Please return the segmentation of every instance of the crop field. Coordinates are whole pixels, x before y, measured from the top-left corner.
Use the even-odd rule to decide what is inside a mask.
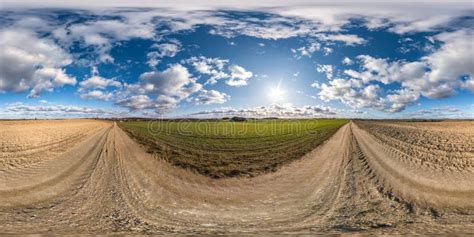
[[[130,121],[118,122],[102,120],[44,120],[0,121],[0,234],[268,234],[280,233],[305,235],[350,233],[361,234],[429,234],[450,233],[469,234],[474,232],[474,121],[445,121],[431,122],[319,120],[264,120],[239,122],[223,121]]]
[[[157,121],[123,122],[118,125],[123,128],[135,139],[146,146],[149,151],[179,167],[191,169],[201,174],[216,178],[239,176],[254,176],[263,172],[276,171],[279,167],[303,156],[334,134],[343,125],[349,120],[334,120],[259,120],[242,122],[222,121]]]

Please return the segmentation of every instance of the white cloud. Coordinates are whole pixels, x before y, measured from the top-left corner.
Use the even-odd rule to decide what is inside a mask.
[[[340,78],[329,81],[326,85],[326,83],[315,85],[321,90],[318,94],[320,98],[325,101],[338,100],[345,104],[355,108],[373,108],[384,109],[383,101],[381,101],[378,95],[379,87],[375,85],[371,85],[364,88],[362,81],[354,79],[338,79]]]
[[[91,71],[92,71],[91,76],[85,80],[81,81],[77,90],[81,99],[95,99],[99,100],[108,101],[112,99],[115,93],[110,92],[102,91],[110,87],[122,88],[122,84],[114,79],[109,79],[99,76],[99,73],[97,67],[93,67]]]
[[[362,63],[361,67],[363,68],[363,71],[345,70],[344,73],[354,78],[361,79],[365,83],[372,81],[377,81],[381,82],[385,84],[389,84],[396,81],[401,82],[405,80],[412,80],[423,77],[425,73],[426,65],[421,62],[405,62],[403,61],[389,62],[388,59],[378,58],[374,58],[370,56],[366,55],[361,55],[357,57]]]
[[[470,118],[474,118],[474,113],[473,113],[468,110],[462,110],[458,108],[451,106],[443,106],[439,107],[434,107],[426,109],[422,109],[415,112],[409,113],[405,117],[412,118],[426,118],[447,119]]]
[[[358,57],[362,62],[363,71],[359,72],[351,70],[346,70],[345,73],[351,77],[360,79],[367,83],[371,81],[378,81],[387,84],[395,82],[400,83],[402,87],[417,92],[426,97],[434,99],[449,97],[455,94],[456,90],[463,87],[462,76],[473,78],[474,74],[474,57],[471,53],[474,47],[474,43],[472,39],[472,31],[461,30],[453,32],[436,35],[436,39],[443,42],[442,46],[434,52],[424,57],[419,61],[410,62],[402,61],[389,62],[387,59],[374,58],[370,56],[364,55]]]
[[[42,105],[30,105],[19,102],[7,105],[5,109],[5,113],[15,115],[19,115],[23,117],[34,117],[38,116],[43,117],[52,117],[56,118],[60,117],[95,116],[118,116],[119,114],[117,111],[86,107],[81,106],[67,105],[56,104]]]
[[[349,57],[345,57],[342,61],[343,64],[348,65],[352,65],[354,63],[353,60],[352,61]]]
[[[417,101],[419,97],[419,93],[418,92],[407,89],[404,89],[400,90],[395,92],[397,93],[387,95],[386,100],[390,103],[389,107],[385,109],[389,112],[398,112],[403,111],[406,107],[407,106]]]
[[[175,40],[170,40],[170,42],[158,44],[154,44],[153,43],[152,48],[157,49],[159,54],[158,56],[161,57],[174,57],[180,50],[181,52],[181,44],[179,41]]]
[[[152,101],[147,95],[136,95],[125,98],[122,98],[116,101],[116,104],[130,109],[130,111],[134,111],[146,109],[150,109],[154,108]]]
[[[152,51],[147,54],[148,60],[147,64],[151,67],[154,67],[159,64],[161,58],[168,57],[175,57],[177,53],[181,51],[181,47],[182,47],[180,42],[176,40],[170,40],[169,42],[163,43],[156,43],[152,45],[152,49],[156,49],[158,51]]]
[[[291,50],[295,55],[295,57],[299,59],[300,58],[304,56],[309,57],[311,58],[313,53],[317,51],[321,50],[321,44],[316,42],[313,42],[308,45],[309,46],[305,46],[295,49],[291,49]]]
[[[316,37],[323,41],[331,41],[342,42],[346,44],[347,45],[351,46],[363,44],[367,42],[366,40],[356,35],[352,34],[317,34]]]
[[[329,79],[333,79],[334,69],[335,68],[331,65],[328,65],[320,64],[316,66],[316,70],[321,73],[325,73],[328,80]]]
[[[189,63],[194,67],[196,71],[202,74],[211,76],[208,79],[205,84],[215,84],[218,80],[222,79],[226,79],[230,77],[230,75],[224,71],[224,67],[229,61],[229,60],[217,58],[207,58],[203,56],[197,57],[192,57],[184,62]]]
[[[148,59],[147,64],[152,68],[156,67],[160,62],[160,56],[159,52],[153,51],[146,54]]]
[[[472,8],[472,4],[465,2],[453,2],[432,1],[415,3],[407,1],[392,1],[373,3],[375,2],[362,2],[332,1],[330,2],[324,2],[301,4],[292,4],[288,2],[281,7],[274,10],[280,14],[286,16],[302,17],[320,24],[319,30],[340,31],[342,27],[348,24],[352,18],[360,18],[366,20],[366,26],[372,29],[380,28],[384,27],[395,33],[402,34],[413,32],[423,32],[438,29],[448,24],[459,17],[469,15]]]
[[[226,82],[227,85],[235,87],[239,87],[247,85],[247,80],[253,76],[253,73],[240,66],[233,64],[235,65],[230,65],[228,68],[230,72],[230,78]]]
[[[460,30],[454,32],[442,33],[435,36],[436,40],[444,42],[440,49],[429,55],[423,58],[427,65],[431,70],[427,76],[429,78],[425,81],[425,85],[416,84],[421,90],[424,95],[430,98],[440,98],[449,96],[454,94],[455,89],[462,86],[459,76],[467,76],[472,79],[474,78],[474,49],[474,34],[472,30]]]
[[[80,87],[80,90],[91,89],[105,89],[108,87],[121,87],[122,85],[120,82],[113,79],[109,79],[99,76],[99,73],[97,67],[93,67],[92,69],[92,73],[91,77],[87,78],[88,79],[82,81],[79,83]]]
[[[109,101],[113,96],[114,95],[110,92],[107,92],[109,93],[99,90],[93,90],[85,93],[80,94],[80,98],[83,99],[94,99],[98,100]]]
[[[316,33],[327,32],[341,32],[343,26],[348,25],[353,18],[360,18],[371,29],[384,27],[399,34],[414,32],[432,31],[445,26],[461,16],[469,16],[473,5],[469,1],[461,2],[426,1],[415,3],[408,1],[361,2],[333,1],[321,1],[301,0],[296,2],[291,0],[259,1],[244,0],[240,1],[208,1],[198,4],[193,1],[165,1],[153,2],[144,0],[134,1],[121,0],[117,1],[66,1],[44,0],[40,1],[24,0],[20,2],[9,1],[5,4],[6,8],[11,7],[22,8],[67,7],[89,9],[107,9],[119,7],[150,7],[142,12],[132,11],[120,11],[120,15],[125,16],[127,22],[124,26],[114,20],[104,20],[105,23],[91,24],[84,28],[76,29],[74,35],[84,33],[90,43],[101,44],[107,41],[104,37],[99,34],[105,24],[111,25],[115,30],[111,32],[105,31],[107,35],[116,34],[123,36],[131,35],[141,37],[149,37],[149,29],[145,22],[152,21],[154,15],[169,19],[168,23],[173,31],[191,29],[197,25],[214,25],[213,33],[229,37],[240,34],[270,39],[278,39],[299,36],[310,36]],[[222,13],[214,15],[213,10],[229,10],[263,11],[272,14],[270,18],[241,17],[244,19],[237,20]],[[99,12],[104,15],[112,11],[103,11]],[[58,36],[65,36],[66,32],[60,32]],[[348,42],[357,42],[345,37]]]
[[[172,110],[177,107],[177,104],[181,101],[175,97],[167,96],[163,95],[159,95],[156,99],[153,105],[154,108],[156,113],[161,114],[168,112]]]
[[[126,17],[122,20],[92,20],[81,23],[71,24],[65,26],[57,29],[52,32],[55,38],[56,38],[64,45],[70,47],[73,42],[81,42],[87,46],[93,46],[99,56],[99,61],[112,63],[114,60],[110,53],[112,47],[115,42],[128,40],[134,38],[152,39],[155,35],[154,30],[155,25],[148,21],[152,19],[143,19],[144,21],[140,18],[135,19]]]
[[[187,68],[179,64],[173,64],[170,67],[163,71],[156,71],[146,72],[141,75],[137,84],[125,84],[123,92],[119,94],[115,104],[128,108],[132,111],[143,109],[155,109],[156,112],[161,114],[172,110],[177,107],[180,102],[202,89],[202,85],[196,82],[196,78],[192,77]],[[150,99],[149,95],[157,96],[155,100]]]
[[[69,65],[72,62],[69,54],[51,40],[40,38],[34,33],[30,31],[18,29],[9,29],[7,28],[0,31],[0,47],[3,51],[0,55],[0,92],[22,92],[30,90],[29,97],[38,97],[44,91],[53,91],[54,88],[61,87],[65,85],[75,85],[76,79],[68,75],[62,67]]]
[[[190,98],[192,99],[190,101],[195,103],[196,104],[207,104],[205,105],[212,104],[222,104],[226,102],[230,99],[230,96],[225,93],[214,90],[201,90],[198,95],[194,98]]]
[[[79,84],[81,88],[88,89],[94,88],[97,89],[104,89],[107,87],[113,86],[114,87],[121,87],[121,83],[112,79],[108,79],[95,75],[97,76],[92,76],[89,78],[85,80],[80,82]]]
[[[226,9],[242,8],[246,10],[250,8],[276,14],[262,16],[262,20],[248,15],[238,19],[222,11],[187,11],[196,6],[187,1],[178,4],[165,1],[160,7],[171,5],[170,9],[156,9],[138,10],[96,9],[87,13],[96,16],[84,21],[51,24],[37,18],[25,18],[16,25],[24,30],[9,28],[2,30],[2,46],[0,80],[0,92],[29,91],[32,98],[38,96],[41,92],[76,83],[76,79],[67,75],[63,68],[71,63],[71,58],[57,43],[66,48],[79,41],[83,46],[93,46],[101,62],[114,62],[109,50],[119,42],[135,38],[151,39],[160,42],[167,33],[183,30],[189,30],[203,24],[212,25],[212,33],[229,37],[245,35],[268,39],[280,39],[297,36],[312,38],[309,45],[293,50],[296,55],[309,57],[318,50],[330,55],[333,51],[330,42],[340,42],[350,45],[365,44],[366,40],[356,35],[343,33],[342,26],[347,25],[351,19],[360,18],[371,29],[383,27],[398,34],[437,30],[463,15],[470,15],[470,5],[435,3],[426,8],[426,4],[393,3],[389,9],[385,4],[349,3],[337,4],[308,2],[305,6],[284,1],[278,6],[269,3],[273,8],[260,8],[262,3],[253,3],[245,1],[236,5],[229,3],[207,3],[200,9],[214,9],[222,7]],[[451,96],[459,89],[473,90],[472,30],[460,30],[457,24],[452,31],[431,37],[433,41],[441,42],[441,47],[418,61],[409,62],[402,60],[395,61],[363,55],[357,58],[361,63],[361,71],[348,70],[344,71],[350,78],[334,84],[315,85],[326,90],[321,96],[326,96],[328,100],[336,99],[341,91],[346,91],[349,95],[341,95],[346,104],[396,110],[401,110],[422,96],[435,99]],[[137,84],[126,85],[122,99],[143,95],[154,97],[149,108],[171,108],[203,88],[188,72],[189,83],[180,84],[183,70],[169,69],[162,72],[155,71],[144,73]],[[229,86],[244,86],[253,74],[240,66],[232,65],[226,68],[223,62],[221,67],[205,62],[194,66],[197,72],[211,76],[206,84],[212,84],[223,78]],[[159,63],[160,57],[174,57],[181,49],[180,43],[160,43],[148,56],[150,66],[154,67]],[[394,83],[400,87],[383,95],[382,89],[375,87],[374,82],[388,85]],[[57,28],[49,38],[40,38],[33,31],[36,27],[38,31],[48,31]],[[83,88],[109,94],[100,87],[87,86],[83,80]],[[108,79],[96,77],[90,84],[98,84]],[[106,2],[101,4],[109,5],[132,4],[123,2]],[[364,89],[353,85],[350,79],[364,85]],[[171,75],[179,77],[175,82],[165,79]],[[174,92],[164,92],[167,87],[178,89]],[[372,98],[374,94],[385,96],[377,100]],[[4,38],[8,31],[15,32]],[[91,7],[96,3],[90,2]]]
[[[361,62],[362,71],[347,70],[343,71],[353,79],[348,80],[338,79],[322,85],[316,84],[314,85],[322,90],[318,93],[323,100],[337,100],[354,107],[370,107],[391,112],[399,112],[417,101],[422,96],[432,99],[437,99],[452,96],[460,89],[466,89],[472,92],[472,79],[474,75],[474,57],[472,53],[474,42],[472,38],[472,31],[463,30],[439,34],[433,38],[442,42],[441,47],[432,53],[424,57],[419,61],[408,62],[402,60],[391,62],[387,59],[373,57],[366,55],[361,55],[357,57]],[[363,85],[366,89],[374,85],[373,82],[379,82],[388,85],[396,83],[400,85],[400,89],[387,93],[386,97],[370,97],[359,88]],[[359,82],[354,85],[354,81]]]
[[[140,77],[140,80],[142,84],[142,87],[146,92],[159,95],[173,96],[181,99],[187,97],[191,94],[201,89],[202,85],[196,82],[196,79],[192,77],[192,76],[185,67],[180,64],[174,64],[167,69],[161,72],[159,71],[155,71],[143,73]]]
[[[273,117],[280,117],[284,118],[289,117],[293,118],[298,117],[336,117],[340,113],[335,109],[330,107],[322,106],[309,106],[298,107],[291,104],[273,104],[269,106],[262,106],[250,108],[244,108],[238,109],[229,107],[206,111],[197,112],[197,113],[190,114],[191,116],[206,117],[229,117],[233,116],[254,117],[258,118]]]
[[[220,35],[229,38],[239,35],[244,35],[264,39],[271,39],[273,40],[284,39],[292,37],[307,35],[316,30],[316,24],[309,22],[305,24],[299,19],[278,16],[261,19],[253,17],[246,17],[244,16],[238,19],[235,19],[224,17],[219,18],[220,24],[215,24],[210,32],[212,34]]]
[[[326,56],[332,53],[333,51],[333,49],[328,47],[323,47],[324,56],[325,54]]]
[[[465,81],[463,85],[463,88],[469,90],[469,91],[474,93],[474,78],[472,78],[470,79]]]

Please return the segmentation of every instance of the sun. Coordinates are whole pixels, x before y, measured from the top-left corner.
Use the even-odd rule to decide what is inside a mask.
[[[275,102],[278,101],[283,101],[286,92],[282,89],[281,90],[280,85],[278,85],[278,86],[269,90],[268,96],[271,100]]]

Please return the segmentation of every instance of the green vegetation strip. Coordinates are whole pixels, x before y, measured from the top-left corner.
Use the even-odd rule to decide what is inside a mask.
[[[148,152],[152,153],[176,166],[193,170],[201,174],[214,178],[219,178],[241,176],[254,176],[267,172],[275,171],[282,166],[303,156],[326,140],[348,121],[343,119],[313,119],[285,120],[273,119],[271,120],[249,120],[240,122],[216,120],[166,121],[161,120],[147,121],[131,121],[119,122],[119,126],[129,133],[131,137],[146,147]]]

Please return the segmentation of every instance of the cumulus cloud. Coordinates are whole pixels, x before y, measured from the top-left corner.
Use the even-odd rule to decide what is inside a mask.
[[[419,93],[415,91],[407,89],[403,89],[391,92],[384,97],[381,93],[382,91],[379,85],[371,84],[364,84],[363,81],[355,79],[340,79],[338,78],[322,84],[315,83],[313,87],[320,89],[319,98],[324,101],[337,100],[353,108],[372,108],[393,113],[403,111],[407,106],[412,104],[419,99]]]
[[[95,19],[84,22],[66,25],[53,31],[53,36],[60,41],[62,45],[69,46],[75,42],[80,42],[84,45],[94,47],[96,52],[99,56],[99,61],[111,63],[114,62],[114,58],[109,54],[114,42],[124,41],[134,38],[152,39],[155,35],[155,25],[150,22],[152,18],[133,18],[126,14],[121,14],[125,18],[118,20],[95,20]]]
[[[307,35],[313,32],[317,31],[317,24],[310,22],[306,22],[298,18],[288,17],[277,15],[267,15],[262,18],[256,18],[252,16],[243,16],[238,19],[236,19],[223,13],[219,13],[218,16],[219,24],[213,24],[213,28],[209,33],[219,35],[230,38],[240,35],[245,35],[259,38],[276,40],[299,36]]]
[[[148,59],[147,64],[152,68],[156,67],[160,62],[160,56],[159,52],[153,51],[146,54]]]
[[[345,57],[342,61],[343,64],[348,65],[352,65],[354,63],[353,60],[352,61],[349,57]]]
[[[100,76],[97,67],[93,67],[92,72],[92,76],[84,80],[79,83],[80,89],[105,89],[108,87],[121,87],[122,85],[120,82],[113,79],[107,79]]]
[[[190,64],[191,64],[197,72],[201,73],[199,74],[209,75],[209,79],[207,80],[205,84],[215,84],[218,80],[223,79],[229,78],[231,76],[225,71],[224,67],[229,61],[229,60],[217,58],[209,58],[202,56],[198,57],[192,57],[184,62]]]
[[[294,58],[299,59],[303,58],[301,57],[306,57],[311,58],[315,52],[321,52],[326,56],[332,53],[333,49],[329,47],[325,46],[318,42],[310,42],[307,46],[303,46],[298,48],[292,48],[291,51],[294,55]]]
[[[358,78],[367,83],[371,81],[378,81],[387,84],[395,82],[400,83],[402,87],[418,92],[422,95],[429,98],[436,99],[448,97],[454,95],[457,89],[464,87],[461,77],[473,78],[474,74],[474,57],[471,53],[474,47],[474,43],[472,40],[472,31],[461,30],[459,31],[439,34],[435,38],[443,43],[439,49],[417,61],[412,62],[400,61],[391,62],[387,59],[374,58],[370,56],[364,55],[358,57],[362,62],[363,71],[359,72],[348,70],[344,72],[354,78]]]
[[[215,1],[197,4],[192,1],[162,1],[155,3],[148,1],[101,1],[97,3],[89,1],[77,2],[60,2],[52,0],[8,2],[7,6],[34,8],[48,6],[91,8],[91,6],[110,7],[151,7],[140,12],[115,10],[117,14],[124,17],[124,21],[114,20],[101,20],[94,22],[71,24],[56,33],[57,37],[79,37],[84,36],[84,40],[93,45],[100,45],[107,46],[110,42],[111,35],[117,38],[138,37],[152,37],[152,28],[148,23],[154,20],[156,16],[162,17],[172,31],[188,30],[200,25],[213,25],[211,33],[217,34],[227,37],[232,37],[236,35],[245,35],[268,39],[279,39],[300,36],[308,37],[320,33],[324,38],[328,32],[343,32],[343,27],[350,24],[352,20],[358,19],[370,29],[386,28],[391,31],[400,34],[415,32],[432,31],[442,28],[460,18],[471,14],[472,4],[468,2],[458,2],[454,3],[438,1],[416,3],[404,1],[392,1],[375,3],[371,2],[321,1],[316,2],[308,0],[294,2],[289,0],[271,1],[241,1],[237,2]],[[263,11],[267,13],[261,17],[243,16],[237,20],[235,16],[219,10],[238,9],[248,11]],[[331,34],[328,39],[342,41],[352,44],[359,44],[364,41],[352,36],[340,36],[340,34]],[[111,14],[112,11],[101,11],[101,14]],[[103,55],[105,60],[110,60],[110,55]]]
[[[193,98],[190,99],[190,102],[192,102],[196,104],[207,104],[205,105],[214,104],[222,104],[226,102],[230,99],[230,96],[225,93],[214,90],[201,90],[197,96]]]
[[[189,115],[193,116],[214,117],[228,117],[232,116],[253,117],[257,118],[274,117],[281,117],[283,118],[288,117],[292,118],[299,117],[303,118],[306,117],[334,117],[339,114],[337,110],[333,108],[324,106],[309,106],[298,107],[291,104],[274,104],[267,106],[262,106],[250,108],[237,109],[235,108],[222,108],[213,110],[197,112]]]
[[[121,88],[122,84],[114,79],[109,79],[101,77],[99,74],[97,67],[93,67],[92,70],[91,77],[87,78],[87,79],[80,82],[79,85],[78,91],[80,98],[85,99],[91,99],[102,100],[106,101],[111,100],[114,95],[112,92],[103,91],[110,87]]]
[[[350,105],[375,108],[390,111],[400,111],[423,96],[434,99],[452,96],[460,89],[474,91],[472,48],[472,30],[461,30],[462,25],[448,25],[461,17],[471,15],[469,4],[432,4],[428,9],[425,4],[393,3],[389,9],[383,4],[351,3],[337,4],[321,3],[295,4],[289,1],[281,4],[246,2],[233,5],[229,3],[207,3],[205,7],[198,6],[202,11],[189,11],[196,5],[186,1],[182,4],[164,3],[156,7],[172,6],[168,9],[114,9],[86,10],[82,12],[86,16],[79,20],[47,22],[49,18],[22,17],[15,27],[10,26],[1,30],[0,79],[0,92],[19,92],[30,91],[30,97],[38,97],[41,92],[76,83],[76,79],[66,74],[64,67],[71,64],[71,57],[63,48],[83,47],[89,53],[93,50],[100,62],[112,62],[111,49],[123,41],[138,38],[160,42],[170,34],[185,30],[192,30],[201,25],[209,25],[210,33],[228,37],[243,35],[266,39],[284,39],[297,36],[306,38],[308,45],[292,50],[296,57],[310,56],[318,51],[328,55],[334,50],[328,46],[338,42],[350,46],[365,44],[367,40],[357,35],[345,33],[348,26],[356,20],[370,29],[385,29],[398,34],[426,31],[437,31],[449,26],[453,30],[430,37],[440,47],[417,61],[394,60],[363,55],[355,58],[361,65],[360,70],[346,70],[347,79],[334,79],[334,74],[325,68],[320,69],[332,81],[322,84],[317,83],[313,86],[321,89],[319,96],[327,100],[339,100]],[[121,97],[116,100],[118,104],[131,109],[143,107],[148,109],[165,110],[175,108],[180,102],[196,93],[195,98],[205,94],[201,84],[182,66],[173,65],[164,71],[152,71],[143,73],[137,83],[124,85]],[[205,85],[224,80],[230,86],[245,86],[253,73],[238,65],[227,66],[228,62],[220,58],[200,59],[190,63],[200,74],[210,76]],[[80,83],[83,98],[99,98],[110,100],[106,87],[118,87],[119,82],[96,75]],[[147,56],[149,65],[155,68],[163,57],[174,57],[181,49],[181,44],[176,41],[155,44]],[[250,14],[237,17],[228,11],[208,11],[218,9],[234,9],[234,7],[262,11],[258,18]],[[5,26],[17,19],[15,10],[9,16]],[[127,5],[132,3],[105,1],[105,5]],[[380,85],[394,85],[395,89],[384,92]],[[343,63],[349,65],[353,63],[351,58],[345,58]],[[274,7],[260,8],[269,4]]]
[[[253,76],[253,73],[240,66],[233,64],[235,65],[230,65],[228,68],[230,72],[230,78],[226,82],[227,85],[235,87],[239,87],[247,85],[247,80]]]
[[[431,70],[427,75],[428,78],[427,85],[417,85],[428,98],[443,98],[454,94],[456,88],[464,86],[459,79],[462,75],[471,79],[472,81],[474,77],[474,54],[472,53],[474,50],[474,34],[472,30],[461,30],[452,32],[442,33],[435,36],[435,39],[444,42],[440,49],[429,55],[423,58],[423,60]]]
[[[332,65],[320,64],[316,66],[316,70],[321,73],[325,73],[327,79],[333,79],[334,69],[334,67]]]
[[[470,78],[472,79],[466,80],[463,84],[463,88],[466,89],[471,92],[474,93],[474,78]]]
[[[474,118],[474,114],[469,112],[469,111],[462,110],[453,106],[444,106],[440,107],[435,107],[427,109],[422,109],[415,112],[413,112],[406,114],[406,117],[412,118],[427,119],[425,118],[445,119],[449,119],[470,118]]]
[[[127,84],[124,86],[124,90],[116,101],[116,104],[128,108],[132,111],[143,109],[154,109],[158,113],[168,112],[177,107],[178,104],[183,100],[202,89],[202,85],[196,82],[196,78],[192,77],[187,68],[179,64],[172,64],[170,67],[163,71],[156,71],[146,72],[141,75],[137,84]],[[156,96],[155,100],[150,99],[149,95]]]
[[[340,79],[338,78],[322,84],[321,85],[317,84],[314,86],[320,89],[319,95],[320,99],[325,101],[338,100],[347,105],[357,108],[376,108],[383,109],[383,104],[380,100],[378,95],[379,87],[375,85],[371,85],[363,89],[363,85],[362,81],[354,79]]]
[[[107,87],[113,86],[114,87],[120,87],[121,85],[121,83],[112,79],[107,79],[96,75],[90,77],[85,80],[80,82],[79,84],[81,88],[88,89],[93,88],[100,89],[104,89]]]
[[[386,100],[390,103],[389,107],[385,109],[386,111],[391,112],[398,112],[403,111],[406,107],[406,106],[410,105],[416,101],[417,101],[419,97],[419,93],[415,91],[407,89],[401,89],[392,94],[387,95]]]
[[[227,79],[225,83],[230,86],[235,87],[247,86],[247,82],[254,74],[241,66],[234,64],[230,65],[226,67],[230,60],[218,58],[209,58],[202,56],[197,57],[192,57],[182,62],[192,65],[197,72],[203,75],[208,75],[209,79],[204,84],[213,84],[217,83],[220,79]]]
[[[304,56],[308,57],[312,57],[313,53],[317,51],[321,50],[321,44],[316,42],[313,42],[308,45],[309,46],[305,46],[295,49],[291,49],[292,53],[296,56],[294,57],[298,58],[298,59]]]
[[[366,43],[367,41],[364,39],[354,34],[317,34],[316,37],[323,41],[340,42],[344,43],[347,45],[352,46]]]
[[[80,98],[83,99],[93,99],[106,101],[110,100],[113,96],[114,95],[110,92],[107,92],[109,93],[99,90],[93,90],[85,93],[80,94]]]
[[[30,116],[55,117],[74,117],[81,116],[85,117],[108,116],[117,116],[121,114],[116,111],[112,110],[108,110],[97,108],[69,105],[54,104],[42,105],[30,105],[19,102],[9,104],[4,110],[6,114],[26,116]]]
[[[442,43],[441,47],[432,53],[422,57],[420,61],[407,62],[403,60],[393,61],[382,58],[376,58],[366,55],[361,55],[357,57],[361,64],[362,71],[347,70],[343,72],[353,79],[339,79],[320,85],[315,85],[322,90],[318,93],[323,100],[338,100],[355,107],[370,107],[392,112],[398,112],[403,110],[409,105],[413,104],[422,96],[432,99],[437,99],[452,96],[460,89],[466,89],[471,91],[472,81],[474,74],[474,57],[472,53],[474,43],[471,30],[460,30],[452,32],[438,34],[434,38]],[[374,81],[387,85],[396,83],[400,85],[400,89],[390,92],[384,97],[368,97],[360,88],[364,85],[365,89],[369,88]]]
[[[157,71],[146,72],[141,75],[140,78],[143,88],[146,92],[158,95],[174,96],[180,98],[185,98],[189,95],[201,89],[202,85],[196,82],[196,79],[192,77],[187,68],[179,64],[174,64],[167,69],[161,72]]]
[[[154,107],[151,99],[146,95],[134,95],[129,97],[118,99],[116,102],[116,104],[130,109],[130,111],[135,111],[145,109],[153,109]]]
[[[44,91],[52,91],[56,88],[66,85],[76,85],[76,79],[68,75],[62,67],[66,66],[72,63],[70,55],[66,52],[53,41],[45,38],[39,38],[36,33],[27,30],[6,28],[0,31],[0,47],[3,51],[0,55],[0,92],[19,92],[30,91],[29,97],[38,97]]]
[[[181,49],[181,44],[179,41],[175,40],[171,40],[171,41],[166,43],[156,44],[152,45],[152,48],[157,49],[159,54],[159,57],[174,57]]]
[[[181,51],[181,44],[179,41],[175,40],[170,40],[169,42],[163,43],[157,43],[153,44],[151,48],[158,50],[156,51],[152,51],[147,54],[148,59],[147,63],[150,67],[154,67],[159,64],[161,58],[168,57],[175,57],[177,53]]]

